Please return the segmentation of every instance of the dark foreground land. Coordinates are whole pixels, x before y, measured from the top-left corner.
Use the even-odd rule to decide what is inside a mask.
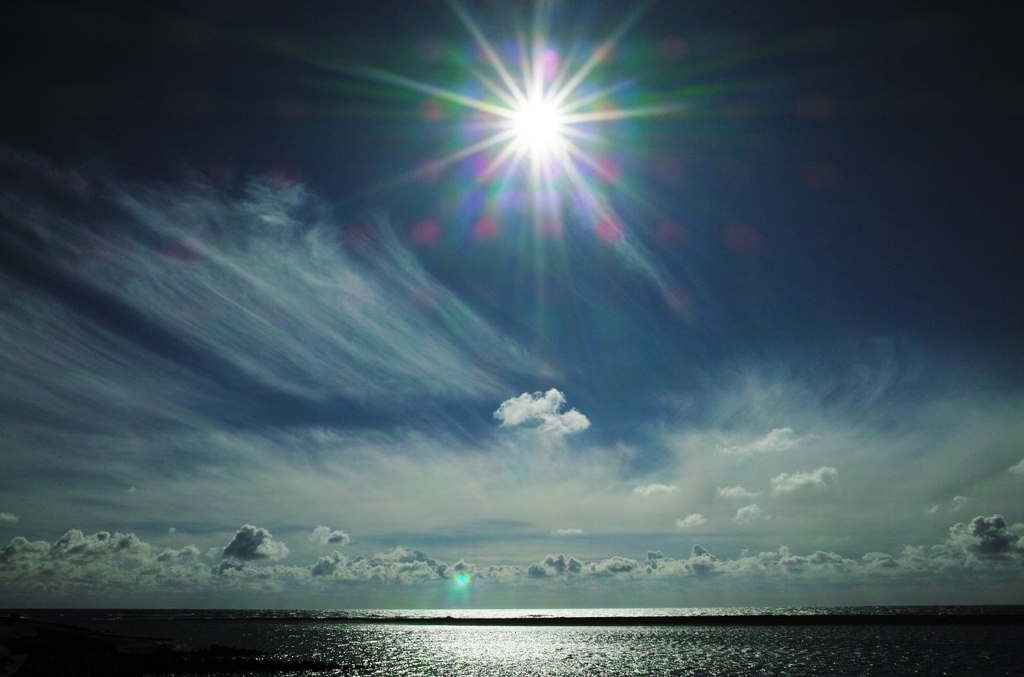
[[[0,677],[14,676],[19,677],[107,676],[112,677],[154,675],[178,673],[203,674],[219,673],[276,674],[284,672],[342,670],[348,666],[318,661],[279,661],[260,651],[238,649],[216,645],[197,651],[177,651],[170,648],[168,640],[114,636],[70,626],[25,620],[12,616],[0,620]]]

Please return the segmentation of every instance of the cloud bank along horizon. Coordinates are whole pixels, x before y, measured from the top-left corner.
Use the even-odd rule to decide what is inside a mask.
[[[1021,463],[1022,401],[1016,394],[993,396],[983,374],[958,374],[939,384],[920,376],[924,349],[906,361],[886,340],[860,337],[837,349],[857,357],[855,365],[827,363],[809,374],[793,367],[806,355],[710,363],[701,379],[640,393],[586,380],[583,361],[555,370],[525,332],[486,314],[426,270],[395,231],[378,222],[370,240],[351,241],[327,204],[296,183],[255,180],[236,192],[200,185],[135,184],[55,166],[37,155],[3,150],[0,375],[5,472],[0,485],[0,584],[18,604],[175,601],[285,607],[296,603],[440,606],[452,601],[440,593],[457,572],[472,575],[461,604],[699,603],[703,599],[779,603],[830,594],[861,601],[963,599],[964,586],[979,599],[1003,600],[1022,591]]]

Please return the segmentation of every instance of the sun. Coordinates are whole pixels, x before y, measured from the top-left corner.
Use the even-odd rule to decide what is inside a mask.
[[[458,107],[469,113],[455,149],[383,184],[389,186],[418,179],[433,180],[441,171],[464,160],[471,166],[473,186],[487,185],[494,204],[530,212],[535,233],[562,233],[567,213],[589,222],[600,237],[603,231],[618,234],[610,240],[622,244],[622,220],[605,194],[607,184],[619,182],[611,154],[615,152],[602,133],[605,126],[623,120],[675,114],[683,108],[680,102],[668,101],[632,107],[620,107],[613,96],[629,82],[602,84],[594,72],[610,59],[616,45],[652,1],[640,2],[609,35],[592,47],[576,45],[563,50],[548,36],[551,4],[538,0],[528,30],[519,24],[510,39],[492,43],[459,0],[447,2],[473,38],[476,55],[462,63],[469,77],[464,86],[448,88],[365,65],[333,62],[327,65],[335,70],[431,97],[432,111]]]
[[[536,161],[544,160],[564,150],[566,122],[564,116],[553,102],[541,98],[524,102],[513,111],[512,128],[515,133],[515,142]]]

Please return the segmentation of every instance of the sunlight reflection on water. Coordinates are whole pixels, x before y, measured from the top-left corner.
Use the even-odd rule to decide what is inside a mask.
[[[302,638],[295,635],[294,658],[311,656],[346,663],[355,669],[348,674],[389,676],[438,675],[548,676],[702,675],[725,674],[762,675],[964,674],[1015,675],[1010,662],[1018,628],[856,627],[463,627],[441,626],[339,626],[314,631]]]
[[[853,626],[806,625],[668,626],[503,626],[359,623],[328,620],[340,617],[402,617],[479,616],[483,617],[620,616],[627,623],[630,610],[590,610],[386,611],[334,612],[300,611],[148,611],[60,613],[56,619],[115,633],[175,638],[180,648],[195,649],[214,643],[266,651],[279,659],[328,661],[346,666],[333,673],[288,673],[294,675],[362,675],[380,677],[472,676],[521,677],[529,675],[557,677],[663,675],[686,676],[721,675],[998,675],[1020,675],[1018,653],[1020,625],[875,625]],[[753,616],[771,609],[719,609],[634,610],[636,615],[720,615],[739,611]],[[788,614],[828,614],[842,612],[842,608],[786,608]],[[1021,614],[1022,607],[974,608],[973,613]],[[886,607],[845,610],[863,614],[884,613]],[[956,608],[929,607],[924,613],[951,614]],[[921,613],[922,607],[903,611]]]

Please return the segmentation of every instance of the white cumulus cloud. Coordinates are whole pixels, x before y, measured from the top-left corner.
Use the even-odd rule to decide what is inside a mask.
[[[756,504],[751,504],[746,506],[739,508],[734,518],[734,521],[741,524],[749,523],[762,517],[762,509]]]
[[[753,492],[747,491],[743,486],[737,486],[733,487],[720,487],[716,488],[716,498],[727,499],[743,499],[752,498],[759,495],[759,492]]]
[[[692,513],[681,519],[676,519],[676,528],[685,530],[705,524],[707,520],[701,513]]]
[[[588,428],[590,423],[586,416],[574,409],[563,413],[559,413],[565,402],[565,394],[553,388],[544,393],[536,392],[532,394],[526,393],[504,401],[494,413],[494,417],[499,420],[504,427],[512,427],[522,425],[534,425],[545,431],[563,435],[579,432]]]
[[[954,511],[959,511],[969,506],[974,502],[974,498],[958,495],[951,498],[951,509]]]
[[[239,528],[233,539],[223,550],[222,554],[224,558],[237,560],[243,562],[267,559],[278,560],[285,558],[290,553],[284,543],[275,540],[269,531],[265,529],[246,524]]]
[[[1024,477],[1024,460],[1021,460],[1020,462],[1013,466],[1009,468],[1009,471],[1014,474]]]
[[[770,480],[774,493],[778,494],[792,492],[803,489],[824,487],[835,484],[839,475],[836,468],[823,466],[811,472],[782,473]]]
[[[0,512],[0,524],[12,524],[18,522],[20,518],[16,515],[11,513],[5,512]]]
[[[552,531],[551,535],[559,536],[580,535],[584,533],[581,529],[575,528],[565,528],[563,529],[557,529]]]
[[[763,437],[747,444],[733,445],[721,445],[717,448],[718,453],[731,455],[748,456],[756,454],[789,450],[801,444],[806,438],[798,438],[794,436],[794,432],[790,427],[773,429]]]
[[[348,544],[350,540],[349,535],[345,532],[341,530],[333,530],[329,527],[321,525],[315,528],[310,536],[310,540],[316,541],[322,544],[331,544],[341,546]]]

